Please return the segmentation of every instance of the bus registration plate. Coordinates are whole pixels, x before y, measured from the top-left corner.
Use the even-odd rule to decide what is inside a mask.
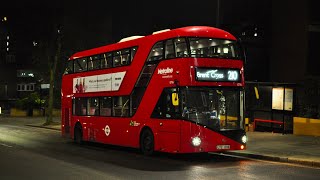
[[[230,149],[230,145],[218,145],[216,146],[217,150],[223,150]]]

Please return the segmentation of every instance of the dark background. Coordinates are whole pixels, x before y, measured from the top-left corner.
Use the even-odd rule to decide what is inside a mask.
[[[86,1],[82,0],[28,1],[2,1],[0,7],[0,100],[19,97],[16,93],[16,82],[22,82],[27,80],[16,77],[17,70],[30,69],[36,69],[34,58],[36,54],[41,58],[41,47],[46,44],[51,45],[55,43],[54,38],[57,34],[57,29],[63,36],[63,46],[58,68],[60,77],[66,61],[74,52],[118,42],[122,38],[137,35],[148,35],[155,31],[193,25],[214,26],[230,32],[240,40],[246,49],[247,59],[245,66],[245,75],[246,81],[257,82],[268,82],[272,84],[283,83],[293,84],[298,89],[295,103],[301,104],[312,105],[315,112],[320,116],[320,73],[319,69],[320,63],[318,54],[320,45],[320,15],[316,0],[284,0],[280,1],[274,0],[224,0],[170,1],[166,0],[160,1],[135,0],[127,1],[112,1],[98,0]],[[10,52],[6,52],[6,35],[10,35]],[[47,68],[36,63],[38,68]],[[7,21],[3,21],[3,17],[7,17]],[[50,48],[54,51],[54,45]]]
[[[247,48],[248,59],[247,80],[291,82],[297,82],[303,80],[305,74],[318,75],[320,74],[316,67],[319,65],[315,51],[317,41],[319,37],[319,31],[310,31],[310,25],[319,24],[320,19],[315,0],[304,1],[300,0],[293,2],[287,0],[279,2],[274,0],[240,0],[224,0],[170,1],[166,0],[160,1],[133,0],[129,1],[110,1],[96,0],[90,1],[78,0],[64,1],[60,0],[50,1],[21,1],[14,0],[2,2],[0,9],[0,17],[6,16],[8,20],[4,28],[12,37],[12,49],[16,57],[16,62],[23,61],[24,65],[31,51],[27,48],[32,47],[32,42],[46,41],[52,35],[54,28],[59,27],[64,35],[65,56],[69,56],[75,52],[116,42],[125,37],[136,35],[148,35],[155,31],[193,25],[202,25],[219,27],[230,32],[243,41]],[[289,69],[295,69],[287,74],[295,74],[294,76],[283,74],[283,70],[288,64],[283,54],[290,54],[294,48],[305,51],[301,54],[293,54],[295,63]],[[296,75],[296,68],[302,64],[303,72]],[[287,46],[285,53],[283,53],[283,46]],[[257,32],[258,36],[252,36]]]
[[[228,0],[220,0],[219,17],[217,21],[217,0],[179,1],[148,1],[144,0],[120,1],[115,2],[98,0],[88,1],[81,0],[75,1],[64,1],[60,0],[52,1],[39,1],[21,2],[15,0],[2,2],[0,9],[0,16],[8,16],[8,24],[10,24],[10,30],[16,34],[24,34],[19,37],[19,41],[30,41],[30,39],[35,39],[44,38],[55,23],[63,26],[64,32],[71,36],[76,41],[86,41],[85,49],[116,42],[121,38],[133,35],[146,35],[150,34],[154,31],[191,25],[199,25],[218,26],[238,34],[242,30],[251,27],[259,26],[268,31],[270,26],[271,4],[270,0],[259,1],[249,0],[238,1]]]

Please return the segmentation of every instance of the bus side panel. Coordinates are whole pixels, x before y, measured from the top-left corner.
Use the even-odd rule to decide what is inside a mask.
[[[171,153],[178,153],[180,150],[180,135],[179,133],[167,132],[159,132],[158,135],[158,139],[157,139],[159,143],[157,147],[159,151]]]
[[[127,143],[130,147],[136,148],[140,148],[140,134],[143,127],[143,123],[144,125],[146,121],[141,118],[138,119],[133,119],[128,123],[131,123],[131,126],[130,124],[128,130],[129,128]]]
[[[129,126],[130,122],[129,118],[112,118],[108,119],[106,124],[101,126],[104,126],[105,130],[105,135],[106,141],[110,144],[120,145],[125,146],[129,146],[129,140],[128,142],[129,134]],[[110,131],[108,136],[107,130],[107,126],[109,126]]]
[[[91,127],[91,136],[95,138],[90,138],[88,139],[93,141],[101,143],[131,147],[139,147],[138,143],[137,142],[139,138],[138,134],[139,132],[139,128],[140,127],[131,125],[130,122],[132,121],[131,118],[111,117],[90,117],[92,118]],[[136,123],[138,123],[137,120]]]
[[[98,117],[95,122],[92,126],[93,130],[94,128],[95,136],[95,141],[98,142],[105,143],[106,141],[106,135],[105,128],[108,123],[109,125],[108,121],[108,117]]]

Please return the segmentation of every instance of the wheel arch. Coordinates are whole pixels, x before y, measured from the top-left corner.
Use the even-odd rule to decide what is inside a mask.
[[[156,151],[155,148],[155,134],[153,130],[149,126],[145,126],[142,128],[141,129],[139,137],[139,148],[141,152],[145,155],[151,155]],[[152,145],[152,150],[148,152],[148,146],[144,146],[148,144],[149,143],[145,144],[148,141],[145,141],[147,136],[145,136],[145,132],[146,134],[150,134],[152,136],[151,147]],[[146,152],[145,150],[146,150],[147,150]]]
[[[145,126],[141,128],[139,135],[139,145],[140,147],[140,143],[141,137],[142,135],[145,130],[150,130],[153,135],[154,136],[155,136],[154,132],[151,127],[147,126]]]

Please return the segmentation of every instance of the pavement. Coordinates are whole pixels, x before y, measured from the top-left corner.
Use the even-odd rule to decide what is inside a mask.
[[[320,136],[307,136],[288,134],[277,133],[267,132],[247,132],[248,141],[247,144],[247,149],[242,151],[230,151],[224,154],[227,154],[246,157],[256,159],[288,163],[296,164],[315,167],[320,167]]]
[[[248,141],[246,150],[238,151],[229,151],[222,154],[232,155],[255,159],[288,163],[296,164],[315,167],[320,167],[320,136],[307,136],[288,134],[277,133],[267,132],[247,132]],[[0,116],[0,121],[16,121],[32,127],[45,128],[60,131],[61,129],[60,117],[53,117],[53,123],[49,125],[44,125],[45,121],[45,117],[6,117]]]
[[[61,121],[60,117],[53,117],[53,121],[52,123],[48,125],[44,125],[46,121],[46,117],[15,117],[3,115],[0,115],[0,123],[3,122],[9,122],[13,124],[22,124],[28,126],[42,128],[55,130],[60,131],[61,129]]]

